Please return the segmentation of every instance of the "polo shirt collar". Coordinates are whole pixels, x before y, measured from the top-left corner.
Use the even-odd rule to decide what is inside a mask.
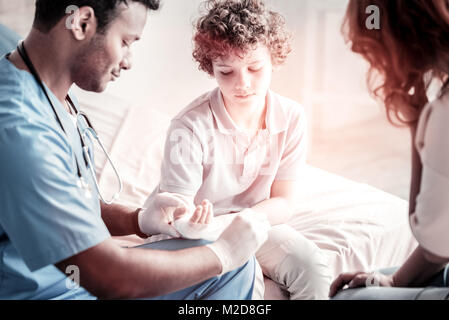
[[[211,110],[215,119],[219,131],[224,134],[234,134],[241,131],[230,116],[225,107],[222,95],[220,89],[217,88],[211,92],[210,101]],[[265,122],[270,136],[287,130],[287,117],[276,95],[269,90],[267,94],[267,109]]]

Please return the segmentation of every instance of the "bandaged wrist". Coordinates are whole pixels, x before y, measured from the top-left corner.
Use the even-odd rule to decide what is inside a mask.
[[[174,226],[176,230],[180,233],[182,237],[189,239],[202,239],[210,241],[216,241],[220,236],[225,229],[230,225],[232,221],[235,217],[235,214],[228,214],[212,218],[212,220],[209,224],[205,225],[196,225],[191,223],[190,220],[192,215],[190,214],[182,218],[174,221]]]
[[[220,241],[217,241],[213,243],[205,246],[207,247],[213,251],[218,258],[222,266],[222,270],[221,271],[220,276],[232,270],[230,252],[229,254],[229,249],[226,244]]]

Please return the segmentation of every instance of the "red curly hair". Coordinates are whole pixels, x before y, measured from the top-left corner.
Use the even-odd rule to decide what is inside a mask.
[[[350,43],[352,51],[362,55],[370,64],[368,83],[370,89],[374,96],[383,100],[387,110],[387,117],[392,124],[412,125],[417,122],[421,111],[428,101],[426,93],[429,78],[437,77],[445,82],[449,68],[449,33],[448,0],[350,0],[343,26],[343,32]],[[370,5],[376,5],[380,12],[380,29],[369,30],[366,25],[366,21],[369,15],[366,11]]]
[[[195,34],[193,39],[194,45],[193,57],[199,64],[199,69],[213,76],[213,71],[212,62],[221,57],[225,57],[231,54],[236,54],[242,57],[249,49],[253,49],[259,44],[266,45],[271,53],[272,59],[274,65],[282,65],[291,51],[291,35],[286,29],[285,24],[285,20],[282,15],[267,9],[263,1],[259,0],[208,0],[203,3],[205,13],[197,21],[195,27]]]

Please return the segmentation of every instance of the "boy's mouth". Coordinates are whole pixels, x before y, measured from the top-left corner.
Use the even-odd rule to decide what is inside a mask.
[[[245,99],[250,97],[254,95],[255,94],[239,94],[235,95],[236,98],[241,99]]]

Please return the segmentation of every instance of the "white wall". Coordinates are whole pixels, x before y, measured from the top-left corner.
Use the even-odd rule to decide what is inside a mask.
[[[307,105],[311,126],[311,132],[316,135],[323,135],[327,132],[373,118],[379,113],[379,109],[368,95],[365,85],[365,72],[367,67],[361,58],[356,56],[349,51],[340,32],[340,28],[347,0],[268,0],[267,3],[286,17],[287,24],[294,34],[293,52],[285,66],[274,74],[272,87],[275,91]],[[107,92],[129,99],[141,106],[162,108],[173,115],[201,93],[214,87],[215,83],[209,76],[198,70],[197,65],[192,58],[192,24],[198,14],[198,7],[202,0],[166,0],[161,11],[150,15],[143,39],[135,48],[134,69],[126,73],[121,81],[111,84]]]
[[[196,10],[201,1],[197,0],[181,1],[164,1],[162,9],[156,13],[151,13],[141,41],[135,44],[133,69],[124,73],[121,80],[110,85],[106,92],[127,97],[140,105],[149,106],[160,109],[161,108],[173,115],[201,93],[214,87],[214,82],[205,74],[198,71],[191,54],[192,25]]]

